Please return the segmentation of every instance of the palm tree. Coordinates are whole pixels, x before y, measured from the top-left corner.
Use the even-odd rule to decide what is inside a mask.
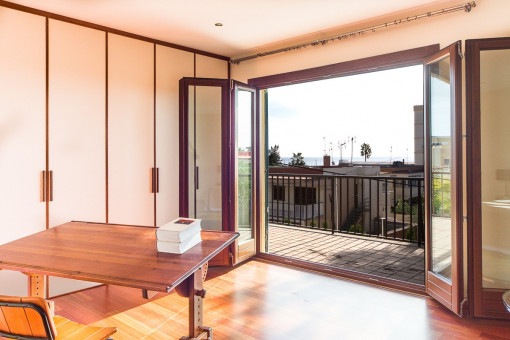
[[[299,153],[293,153],[293,155],[290,161],[289,165],[294,166],[302,166],[306,165],[306,164],[303,157],[301,152],[297,152]]]
[[[364,156],[365,158],[365,163],[367,160],[367,158],[370,158],[372,152],[371,149],[370,145],[366,143],[363,143],[361,146],[361,156]]]

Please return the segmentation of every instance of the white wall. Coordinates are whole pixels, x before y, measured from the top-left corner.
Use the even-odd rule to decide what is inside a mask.
[[[508,16],[510,9],[510,0],[477,0],[477,5],[469,14],[462,11],[450,14],[398,25],[359,37],[329,43],[324,46],[310,47],[296,51],[287,52],[243,62],[238,65],[232,65],[232,78],[244,82],[251,78],[299,70],[394,52],[439,43],[442,48],[458,40],[510,36],[510,26]]]

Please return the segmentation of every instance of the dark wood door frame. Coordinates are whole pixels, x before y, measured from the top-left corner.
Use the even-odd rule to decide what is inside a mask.
[[[425,196],[426,240],[425,264],[427,293],[457,314],[461,314],[461,304],[464,298],[463,281],[463,230],[462,191],[462,70],[460,52],[462,42],[458,41],[427,58],[424,71],[425,93],[424,101],[425,123]],[[432,214],[431,199],[432,195],[431,156],[431,140],[430,85],[430,69],[428,65],[444,58],[450,58],[449,72],[450,78],[450,97],[452,102],[451,109],[450,127],[452,155],[451,168],[451,224],[453,229],[452,244],[451,283],[447,282],[432,271],[432,238],[431,230]]]
[[[501,38],[466,40],[466,94],[466,101],[467,159],[467,209],[470,214],[467,221],[468,271],[468,298],[470,302],[469,307],[470,314],[475,317],[505,318],[510,320],[510,314],[506,311],[502,302],[501,295],[506,290],[498,289],[482,289],[482,240],[481,163],[481,109],[480,76],[480,52],[486,50],[510,49],[510,37],[507,38]]]
[[[423,65],[425,59],[439,50],[439,43],[407,50],[338,63],[324,66],[249,79],[248,84],[258,87],[257,95],[258,112],[264,115],[261,119],[265,119],[265,127],[267,124],[267,102],[261,98],[264,90],[273,87],[302,83],[318,80],[365,73],[415,65],[419,64]],[[297,260],[267,253],[261,239],[261,229],[266,221],[261,219],[257,234],[259,238],[257,256],[263,259],[315,271],[368,283],[419,294],[425,294],[425,286],[379,277],[375,278],[371,275],[338,268],[330,267],[305,261]],[[258,143],[262,152],[266,152],[265,156],[266,168],[259,170],[267,175],[267,127],[265,131],[264,143]],[[265,209],[259,203],[256,209]],[[266,183],[258,183],[259,188]],[[263,102],[266,107],[260,107]],[[265,199],[267,203],[267,190]],[[261,215],[262,211],[257,213]]]
[[[189,123],[188,111],[189,107],[189,95],[188,90],[189,86],[208,86],[221,88],[221,152],[222,172],[221,176],[222,182],[222,230],[230,231],[232,210],[233,207],[231,179],[233,178],[230,156],[232,152],[230,143],[231,139],[231,126],[232,119],[230,110],[229,91],[229,83],[227,79],[195,78],[186,78],[181,79],[179,83],[179,215],[183,217],[188,217],[189,211],[189,176],[188,172],[190,157],[188,153]]]

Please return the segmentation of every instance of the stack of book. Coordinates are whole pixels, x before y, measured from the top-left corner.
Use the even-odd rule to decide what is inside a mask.
[[[201,219],[182,218],[178,218],[156,229],[156,244],[158,252],[162,252],[178,254],[182,254],[194,246],[201,242]]]

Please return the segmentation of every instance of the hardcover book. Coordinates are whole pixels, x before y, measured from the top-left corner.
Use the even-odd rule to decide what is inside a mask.
[[[181,242],[184,240],[188,239],[196,234],[200,234],[201,226],[201,219],[180,218],[176,219],[163,225],[156,229],[156,236],[158,241]]]
[[[158,240],[156,243],[158,252],[162,252],[178,254],[182,254],[194,246],[201,242],[201,236],[200,232],[195,235],[181,242],[170,242]]]

